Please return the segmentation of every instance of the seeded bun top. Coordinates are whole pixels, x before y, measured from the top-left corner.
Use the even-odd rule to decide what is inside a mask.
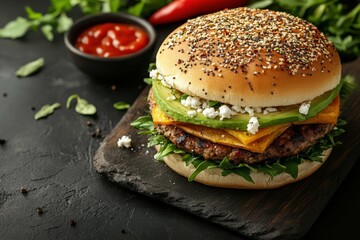
[[[168,82],[175,88],[187,94],[234,105],[256,107],[285,106],[299,103],[313,99],[338,85],[341,77],[341,64],[339,56],[332,43],[313,25],[299,18],[285,13],[266,10],[243,8],[236,8],[202,16],[189,20],[170,34],[161,45],[157,54],[156,63],[158,70],[163,76],[167,76]]]

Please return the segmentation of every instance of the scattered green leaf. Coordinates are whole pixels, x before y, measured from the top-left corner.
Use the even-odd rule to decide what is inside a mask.
[[[91,104],[87,101],[86,100],[79,97],[77,100],[77,103],[75,108],[76,112],[77,112],[83,115],[92,115],[96,113],[96,111],[97,111],[95,106]]]
[[[127,103],[122,101],[121,101],[114,103],[113,106],[116,110],[121,110],[128,109],[130,106],[131,105]]]
[[[28,20],[22,17],[19,17],[14,20],[9,22],[2,28],[0,28],[0,37],[3,38],[8,38],[15,39],[24,36],[28,30],[30,28],[31,24]]]
[[[61,104],[59,103],[55,103],[51,105],[45,105],[34,115],[34,119],[36,120],[47,117],[48,116],[52,114],[55,110],[56,109],[61,107]]]
[[[70,109],[72,100],[76,99],[77,101],[75,108],[75,111],[80,114],[85,115],[94,115],[97,111],[96,107],[92,104],[90,104],[87,100],[80,98],[78,94],[74,94],[70,96],[69,96],[68,100],[67,98],[66,106],[69,110]]]
[[[69,96],[66,103],[66,108],[70,109],[72,100],[78,98],[79,97],[78,94],[74,94],[70,96]]]
[[[16,76],[21,77],[26,77],[36,72],[41,68],[43,67],[45,62],[44,59],[45,58],[39,58],[26,64],[20,67],[16,72]]]

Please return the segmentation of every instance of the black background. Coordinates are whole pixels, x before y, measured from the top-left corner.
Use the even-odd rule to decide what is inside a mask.
[[[246,239],[233,232],[190,214],[117,186],[95,172],[92,162],[93,157],[102,139],[92,137],[91,133],[100,128],[103,135],[107,135],[126,112],[113,109],[112,104],[117,101],[133,102],[144,87],[142,74],[134,75],[133,79],[125,77],[112,82],[92,79],[77,70],[69,60],[61,35],[56,36],[53,42],[49,42],[38,32],[30,32],[27,36],[20,40],[0,39],[0,138],[7,141],[4,145],[0,145],[0,239],[185,239]],[[354,221],[360,213],[359,198],[360,166],[358,162],[353,168],[311,229],[304,239],[321,239],[350,238],[358,233],[358,221]],[[45,11],[49,5],[49,1],[37,0],[32,1],[20,0],[0,2],[0,27],[19,16],[25,16],[24,6],[28,5],[39,11]],[[72,109],[68,110],[65,106],[66,99],[75,92],[98,107],[98,114],[94,117],[81,116]],[[43,56],[46,62],[43,69],[35,75],[25,78],[16,78],[15,73],[19,66]],[[37,121],[32,118],[43,105],[59,102],[63,105],[50,117]],[[157,28],[158,36],[158,44],[176,25]],[[26,195],[20,192],[20,187],[26,187],[29,191]],[[81,15],[75,11],[70,14],[76,19]],[[36,208],[42,208],[44,213],[39,215]],[[69,220],[74,220],[77,225],[71,226]],[[135,72],[142,71],[134,66]],[[86,125],[89,120],[94,126]],[[116,85],[116,90],[112,90],[112,85]]]

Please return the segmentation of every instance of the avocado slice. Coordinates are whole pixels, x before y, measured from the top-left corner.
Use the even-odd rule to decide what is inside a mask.
[[[178,122],[184,122],[216,128],[225,128],[241,130],[247,131],[247,125],[251,117],[246,113],[242,114],[240,113],[231,117],[231,118],[222,120],[218,117],[211,119],[206,117],[201,113],[197,113],[195,117],[191,117],[186,113],[192,109],[181,104],[180,99],[182,93],[178,91],[165,86],[158,80],[154,80],[152,83],[152,87],[153,95],[158,106],[161,110]],[[314,116],[329,105],[339,93],[342,83],[341,83],[335,88],[327,92],[312,100],[310,108],[307,115],[303,115],[299,113],[300,104],[292,105],[291,106],[277,107],[278,111],[266,114],[258,113],[254,113],[254,116],[257,117],[261,128],[295,121],[303,121]],[[175,95],[177,100],[168,100],[171,95]]]

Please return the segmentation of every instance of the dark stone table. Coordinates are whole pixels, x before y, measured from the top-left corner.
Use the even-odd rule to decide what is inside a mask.
[[[125,84],[122,79],[105,82],[90,78],[77,70],[70,61],[66,53],[62,35],[56,36],[53,42],[49,42],[38,32],[31,32],[21,40],[0,39],[0,140],[0,219],[0,239],[208,239],[247,239],[227,229],[165,204],[118,186],[96,172],[93,165],[93,157],[105,135],[111,131],[126,112],[114,110],[112,104],[117,101],[133,102],[144,87],[142,72],[135,76],[136,84]],[[358,223],[352,220],[360,214],[359,198],[360,164],[357,162],[311,229],[305,239],[346,239],[358,234]],[[36,0],[0,1],[0,26],[19,16],[25,16],[24,6],[29,5],[40,11],[45,11],[49,5],[48,1]],[[75,92],[98,107],[97,116],[88,117],[77,114],[73,109],[68,110],[65,106],[66,99]],[[25,78],[17,78],[14,73],[20,65],[43,56],[46,62],[44,68],[35,75]],[[62,107],[45,119],[35,121],[33,116],[43,105],[56,102],[62,103]],[[174,26],[166,26],[157,29],[158,35],[158,44]],[[77,12],[71,12],[76,19],[81,15]]]

